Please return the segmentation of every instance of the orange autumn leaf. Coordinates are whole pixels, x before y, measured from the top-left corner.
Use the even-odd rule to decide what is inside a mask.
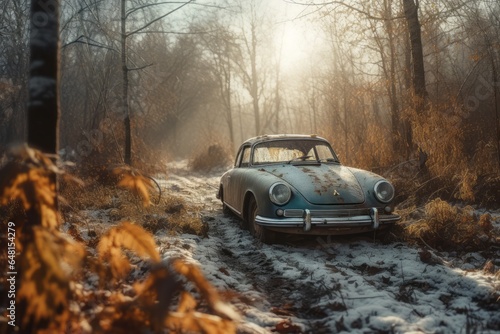
[[[101,260],[109,262],[111,269],[112,276],[115,278],[123,277],[130,269],[130,263],[123,253],[123,249],[131,250],[139,256],[143,258],[149,258],[154,262],[160,262],[160,256],[156,248],[156,244],[152,235],[139,226],[129,222],[124,222],[117,226],[110,229],[101,239],[97,247],[98,254]]]
[[[131,191],[136,195],[142,198],[143,204],[146,208],[150,203],[150,198],[148,188],[153,187],[150,179],[144,176],[138,171],[127,166],[121,166],[113,169],[113,173],[119,176],[118,186],[127,189]]]

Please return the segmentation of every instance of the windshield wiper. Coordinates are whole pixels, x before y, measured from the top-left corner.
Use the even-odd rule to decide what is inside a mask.
[[[318,162],[320,163],[324,162],[331,163],[338,163],[338,161],[336,159],[332,158],[328,158],[324,159],[319,159]]]
[[[290,164],[295,161],[300,161],[304,162],[307,159],[313,157],[309,155],[302,155],[304,156],[297,157],[292,159],[287,162],[289,164]]]

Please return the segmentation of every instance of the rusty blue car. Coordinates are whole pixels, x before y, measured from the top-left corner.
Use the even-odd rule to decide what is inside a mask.
[[[401,217],[394,212],[393,202],[395,193],[393,185],[381,176],[365,170],[344,166],[327,140],[315,135],[264,135],[246,140],[239,148],[233,168],[222,175],[217,194],[225,212],[232,212],[241,218],[244,224],[256,238],[266,243],[276,242],[278,237],[284,234],[328,235],[342,235],[383,230],[394,225]]]

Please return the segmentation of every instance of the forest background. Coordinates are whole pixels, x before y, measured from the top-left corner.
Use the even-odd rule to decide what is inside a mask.
[[[425,170],[453,198],[474,201],[480,184],[489,184],[498,177],[500,162],[499,51],[500,5],[494,1],[331,1],[327,2],[275,1],[187,1],[183,2],[133,1],[68,1],[61,3],[61,109],[60,146],[65,159],[74,161],[108,163],[156,164],[159,156],[168,159],[185,158],[207,149],[207,143],[218,143],[231,154],[242,140],[255,135],[274,133],[316,133],[329,139],[345,164],[380,171],[393,168]],[[29,46],[29,1],[4,0],[0,32],[0,143],[3,151],[8,143],[22,141],[26,134],[26,112]]]

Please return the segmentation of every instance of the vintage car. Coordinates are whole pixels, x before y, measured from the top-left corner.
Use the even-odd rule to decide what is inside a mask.
[[[294,234],[327,235],[337,235],[358,233],[382,230],[393,225],[401,218],[393,212],[394,188],[389,181],[371,172],[342,165],[328,141],[315,135],[266,135],[249,139],[242,144],[237,154],[234,167],[222,175],[217,195],[221,201],[225,212],[230,210],[240,217],[255,237],[266,243],[275,242],[279,232]]]

